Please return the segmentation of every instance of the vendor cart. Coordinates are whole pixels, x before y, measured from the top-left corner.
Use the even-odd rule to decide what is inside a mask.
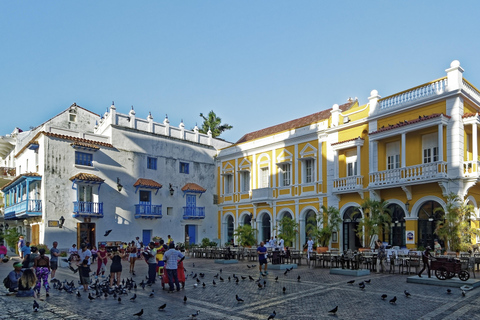
[[[453,278],[457,274],[461,281],[467,281],[470,276],[469,272],[463,269],[462,268],[462,264],[459,259],[443,257],[439,257],[434,260],[432,260],[431,265],[431,270],[435,271],[436,277],[440,280],[444,280]]]

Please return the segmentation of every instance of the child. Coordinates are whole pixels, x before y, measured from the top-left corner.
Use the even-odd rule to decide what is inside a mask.
[[[89,260],[85,259],[79,267],[80,283],[83,285],[84,291],[88,291],[88,286],[90,283],[90,274],[91,270],[89,264],[88,266],[88,261]]]

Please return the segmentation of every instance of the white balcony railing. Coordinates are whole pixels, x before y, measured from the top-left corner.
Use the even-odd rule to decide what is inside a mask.
[[[478,177],[480,173],[480,162],[478,161],[468,161],[464,162],[464,176],[467,177]]]
[[[399,106],[403,104],[408,103],[430,97],[442,94],[445,92],[447,84],[447,78],[445,77],[432,82],[431,82],[409,90],[397,94],[392,96],[386,97],[383,99],[379,100],[380,110]]]
[[[362,176],[356,175],[358,176],[351,176],[343,178],[338,178],[333,180],[333,192],[352,191],[358,190],[359,189],[363,189],[363,176]]]
[[[419,181],[427,181],[447,177],[447,163],[438,161],[438,162],[429,163],[418,165],[375,172],[369,174],[369,185],[374,187],[408,183]]]
[[[255,201],[269,201],[273,200],[273,193],[272,188],[260,188],[258,189],[253,189],[252,192],[252,200]]]

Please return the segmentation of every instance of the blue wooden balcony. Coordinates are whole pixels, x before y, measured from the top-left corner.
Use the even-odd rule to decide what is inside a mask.
[[[135,206],[135,218],[144,218],[153,219],[162,218],[162,205],[137,204]]]
[[[42,200],[25,200],[18,203],[12,205],[5,208],[5,219],[9,220],[16,219],[23,219],[29,217],[42,216]]]
[[[74,204],[73,217],[76,218],[80,217],[84,217],[103,218],[103,203],[101,202],[91,202],[79,201],[75,201]]]
[[[183,215],[183,219],[204,219],[205,217],[205,207],[183,207],[184,212]]]

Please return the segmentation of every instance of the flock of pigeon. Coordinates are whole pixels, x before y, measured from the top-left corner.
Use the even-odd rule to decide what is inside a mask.
[[[89,292],[87,298],[91,301],[99,299],[110,299],[117,300],[120,305],[122,302],[122,298],[127,299],[131,302],[135,302],[137,298],[137,293],[130,294],[132,290],[136,292],[138,287],[145,291],[146,284],[143,279],[137,286],[136,281],[132,278],[123,279],[120,286],[112,288],[109,285],[109,277],[101,281],[97,280],[91,282],[89,287],[95,293]],[[212,286],[216,286],[217,282],[234,282],[237,286],[241,280],[255,283],[259,290],[264,289],[267,285],[267,281],[263,279],[267,274],[261,274],[257,280],[250,275],[246,276],[233,274],[225,279],[222,275],[222,269],[213,277]],[[53,289],[70,294],[75,295],[78,299],[82,298],[82,293],[80,292],[81,284],[77,288],[73,280],[69,282],[66,281],[52,280]],[[192,287],[196,288],[201,286],[206,289],[205,277],[205,273],[198,273],[191,272],[187,278],[191,278],[195,281]],[[359,288],[363,291],[367,285],[371,284],[371,278],[358,283]],[[338,311],[338,305],[327,312],[334,316]],[[34,300],[33,307],[34,312],[38,311],[40,307],[36,300]],[[235,296],[237,303],[243,303],[245,300],[237,294]],[[200,310],[188,316],[194,320],[200,314]],[[158,307],[158,311],[164,311],[167,306],[166,302]],[[395,305],[397,302],[397,296],[392,297],[394,298],[389,299],[389,303]],[[277,315],[274,310],[268,317],[268,320],[274,319]],[[144,313],[144,309],[141,310],[132,316],[141,317]],[[293,270],[293,267],[284,271],[284,277]],[[155,297],[155,291],[152,289],[148,297],[151,298]],[[410,298],[411,294],[405,289],[404,294],[406,298]],[[346,283],[353,286],[356,280],[350,280]],[[388,296],[382,293],[381,300],[387,300]],[[183,298],[183,303],[186,304],[188,299],[185,294]],[[248,269],[255,267],[257,265],[247,265]],[[287,290],[284,285],[282,291],[284,295]],[[452,290],[447,288],[447,294],[452,294]],[[301,282],[301,276],[297,275],[297,281]],[[278,282],[279,276],[276,276],[273,281]],[[462,296],[467,294],[462,289]]]

